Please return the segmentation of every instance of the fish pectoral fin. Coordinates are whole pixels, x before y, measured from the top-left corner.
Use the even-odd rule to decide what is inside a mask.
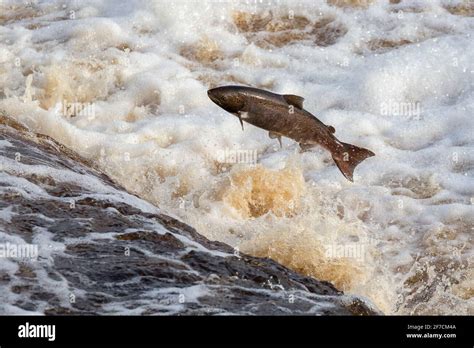
[[[289,95],[283,95],[283,97],[287,103],[296,107],[300,109],[303,109],[303,104],[304,98],[296,95],[291,95],[287,94]]]
[[[272,140],[273,139],[277,138],[279,142],[280,146],[281,149],[282,147],[282,145],[281,134],[275,132],[269,131],[269,136]]]
[[[282,135],[276,132],[270,131],[269,130],[269,134],[268,132],[270,138],[273,139],[280,138],[281,136]]]
[[[331,133],[335,133],[335,128],[332,126],[327,126],[328,129]]]
[[[306,151],[316,146],[316,144],[303,143],[299,143],[299,145],[301,149],[302,152]]]
[[[239,112],[237,115],[237,116],[239,119],[242,129],[243,131],[244,129],[244,127],[242,117],[242,113]]]

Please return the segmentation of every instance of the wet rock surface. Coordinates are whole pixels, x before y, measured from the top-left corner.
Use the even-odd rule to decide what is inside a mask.
[[[34,135],[3,118],[0,127],[0,244],[9,243],[13,245],[32,244],[38,247],[38,258],[0,258],[0,314],[42,313],[51,315],[68,314],[299,314],[363,315],[378,314],[377,310],[361,299],[343,294],[329,283],[302,276],[270,260],[235,253],[231,247],[222,243],[210,241],[200,235],[191,227],[159,211],[156,207],[128,193],[77,155],[47,137]]]

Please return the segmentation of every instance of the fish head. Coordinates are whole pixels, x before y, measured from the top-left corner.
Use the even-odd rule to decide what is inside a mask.
[[[238,114],[239,112],[244,111],[245,103],[246,96],[237,88],[233,86],[224,86],[211,89],[207,92],[210,99],[216,104],[225,110],[229,112],[234,114]]]

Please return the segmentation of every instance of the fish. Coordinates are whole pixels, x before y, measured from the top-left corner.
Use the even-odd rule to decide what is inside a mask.
[[[345,178],[352,182],[355,167],[366,159],[375,155],[372,151],[358,146],[342,142],[336,138],[334,126],[326,125],[308,111],[303,108],[304,97],[290,94],[279,94],[252,87],[228,85],[209,89],[207,93],[211,101],[228,112],[238,117],[242,130],[244,130],[244,121],[269,132],[269,138],[277,139],[282,147],[281,137],[286,137],[298,142],[303,152],[316,146],[320,146],[329,151],[335,163]]]

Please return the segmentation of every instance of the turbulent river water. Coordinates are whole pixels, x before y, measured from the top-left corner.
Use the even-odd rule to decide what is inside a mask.
[[[24,2],[5,0],[0,5],[0,113],[26,126],[33,133],[46,135],[80,155],[128,191],[191,226],[208,239],[226,243],[239,252],[272,259],[302,275],[329,281],[344,292],[368,298],[385,314],[474,314],[473,298],[474,166],[474,26],[472,1],[358,1],[354,0],[306,1],[102,1],[96,0]],[[211,103],[206,94],[208,88],[226,84],[247,85],[305,97],[305,108],[336,129],[336,136],[342,141],[371,149],[376,155],[357,166],[354,183],[348,182],[338,171],[327,152],[317,149],[302,153],[294,141],[284,138],[282,148],[262,130],[246,124],[243,132],[237,119]],[[6,206],[0,215],[7,222],[17,212]],[[43,238],[48,241],[52,232],[45,228]]]
[[[365,315],[381,313],[365,299],[350,295],[345,295],[330,283],[299,275],[269,259],[257,258],[238,252],[226,244],[209,241],[189,226],[160,212],[158,208],[130,194],[103,174],[93,168],[93,164],[46,136],[33,134],[11,119],[0,116],[0,234],[1,239],[0,250],[0,314],[96,314],[154,315],[184,314],[201,315],[205,314],[248,315],[262,314]]]

